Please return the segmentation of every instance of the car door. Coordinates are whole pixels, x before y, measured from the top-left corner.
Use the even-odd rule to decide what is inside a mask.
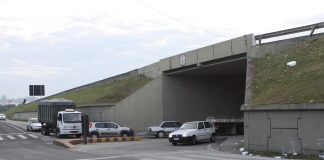
[[[203,122],[200,122],[199,121],[197,130],[196,135],[196,139],[199,140],[205,139],[205,136],[204,133],[205,135],[204,128],[205,130]]]
[[[119,136],[119,132],[118,127],[116,124],[112,123],[106,123],[106,126],[108,131],[108,135],[111,136]]]
[[[173,132],[174,131],[172,122],[164,122],[161,126],[162,129],[167,133]]]
[[[97,123],[96,122],[95,127],[98,132],[99,136],[108,136],[108,133],[105,123]]]
[[[214,131],[212,125],[211,126],[210,122],[204,122],[205,128],[205,139],[210,139],[212,134],[214,133]]]

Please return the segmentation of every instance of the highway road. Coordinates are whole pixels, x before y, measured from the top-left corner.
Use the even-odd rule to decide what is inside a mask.
[[[0,121],[0,160],[69,160],[89,158],[95,156],[88,153],[81,152],[68,150],[64,148],[59,147],[53,144],[53,140],[56,137],[50,136],[44,136],[38,133],[34,132],[25,132],[25,126],[18,122],[8,121]]]

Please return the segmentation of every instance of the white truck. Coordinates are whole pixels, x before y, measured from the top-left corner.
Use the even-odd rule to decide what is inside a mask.
[[[75,135],[77,138],[81,137],[82,131],[81,116],[81,112],[73,110],[75,109],[75,103],[72,101],[64,99],[53,99],[51,100],[44,100],[38,103],[38,119],[39,121],[42,125],[41,130],[41,134],[45,135],[49,135],[51,133],[56,133],[56,136],[59,138],[63,136]]]

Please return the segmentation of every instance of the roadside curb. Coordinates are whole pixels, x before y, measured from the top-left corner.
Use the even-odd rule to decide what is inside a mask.
[[[126,138],[121,137],[117,137],[101,138],[95,138],[97,139],[92,138],[88,138],[87,141],[89,143],[95,143],[112,142],[120,142],[137,141],[141,141],[141,138],[137,136],[133,137],[124,137]],[[55,139],[57,140],[53,140],[53,144],[70,149],[75,148],[75,145],[83,143],[83,139]]]

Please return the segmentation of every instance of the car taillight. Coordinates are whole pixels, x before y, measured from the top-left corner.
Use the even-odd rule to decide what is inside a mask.
[[[92,127],[92,123],[90,121],[89,126],[90,129]]]

